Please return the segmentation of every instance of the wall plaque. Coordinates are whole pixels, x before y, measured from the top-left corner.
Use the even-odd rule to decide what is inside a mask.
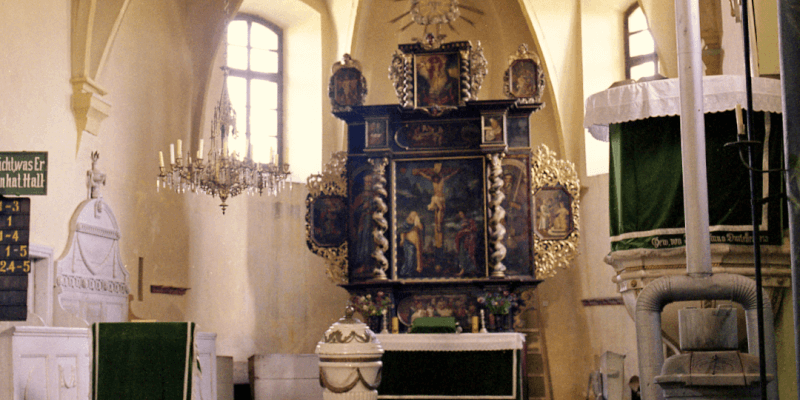
[[[48,152],[0,152],[0,195],[47,195],[47,182]]]

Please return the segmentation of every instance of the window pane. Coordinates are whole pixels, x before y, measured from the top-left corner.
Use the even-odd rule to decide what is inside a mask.
[[[656,75],[655,62],[651,61],[632,67],[631,70],[631,79],[635,80],[643,77],[647,77],[651,76]]]
[[[229,76],[227,81],[229,94],[232,106],[236,112],[236,128],[243,137],[247,127],[246,124],[246,80],[243,78]]]
[[[278,35],[274,32],[263,25],[257,23],[253,23],[251,29],[251,42],[250,46],[254,48],[272,50],[278,50]]]
[[[251,137],[254,141],[256,137],[261,138],[276,137],[277,133],[277,110],[259,110],[253,109],[251,116]]]
[[[642,7],[637,7],[631,14],[628,19],[628,26],[629,32],[634,32],[648,29],[648,26],[646,18],[641,8]]]
[[[251,70],[259,72],[270,73],[278,73],[278,53],[274,51],[268,50],[251,49]]]
[[[247,51],[246,47],[237,46],[229,45],[227,49],[227,66],[231,68],[245,70],[247,69]]]
[[[242,20],[236,20],[229,23],[228,27],[227,36],[227,43],[242,46],[247,46],[247,22]]]
[[[630,52],[630,56],[633,57],[646,54],[650,54],[655,52],[654,43],[652,36],[649,31],[643,31],[632,35],[629,38]]]
[[[273,110],[277,109],[278,103],[277,104],[278,88],[277,83],[263,80],[253,80],[251,83],[251,106],[255,109]]]

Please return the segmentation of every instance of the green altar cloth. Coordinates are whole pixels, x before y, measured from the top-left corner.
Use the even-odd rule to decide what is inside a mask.
[[[680,127],[679,116],[649,118],[609,125],[610,145],[609,200],[611,251],[643,248],[653,249],[679,247],[685,245]],[[710,242],[752,246],[749,174],[741,161],[737,150],[724,144],[737,141],[734,111],[705,114],[707,183],[709,203]],[[764,151],[759,147],[755,148],[755,167],[776,169],[782,167],[782,122],[780,114],[755,112],[753,124],[755,139],[766,143]],[[784,220],[782,202],[772,201],[759,208],[757,215],[762,244],[781,245]],[[759,174],[756,183],[756,198],[778,195],[783,190],[782,174]],[[770,134],[766,137],[766,126],[770,126]]]
[[[456,333],[456,322],[454,317],[418,317],[413,321],[410,333],[418,334],[423,333]]]
[[[95,323],[93,327],[93,399],[98,400],[114,399],[140,400],[187,400],[191,399],[191,383],[194,354],[194,323]]]

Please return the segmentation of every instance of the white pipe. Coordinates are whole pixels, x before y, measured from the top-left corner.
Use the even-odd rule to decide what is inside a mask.
[[[705,151],[705,134],[703,100],[703,67],[701,55],[699,12],[699,0],[680,0],[675,2],[679,82],[681,97],[681,112],[680,116],[684,201],[684,213],[686,237],[687,271],[690,275],[711,275],[710,241],[708,207],[707,174]]]
[[[745,310],[745,317],[747,326],[748,354],[758,354],[759,346],[757,334],[758,320],[757,312],[758,306],[756,285],[753,280],[739,275],[729,274],[717,274],[708,276],[665,276],[650,283],[642,290],[637,299],[635,314],[639,368],[643,400],[664,400],[664,393],[654,382],[654,378],[660,373],[664,360],[661,327],[661,312],[666,305],[674,302],[709,299],[714,300],[730,300],[741,304]],[[777,369],[773,325],[773,315],[769,299],[763,299],[764,309],[765,349],[767,374],[772,376],[773,382],[768,387],[770,391],[769,399],[777,399],[777,387],[774,383],[777,376]]]

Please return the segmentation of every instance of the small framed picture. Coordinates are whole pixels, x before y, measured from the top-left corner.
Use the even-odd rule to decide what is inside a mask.
[[[352,109],[352,107],[363,105],[367,91],[367,82],[361,71],[361,67],[359,62],[353,59],[346,53],[342,60],[334,64],[332,68],[333,72],[330,79],[328,93],[331,103],[333,112],[347,111]]]
[[[533,103],[541,101],[541,97],[543,93],[545,84],[544,77],[544,71],[541,65],[538,55],[528,50],[527,44],[521,44],[516,54],[509,57],[509,64],[504,77],[504,92],[507,97],[521,100],[524,103]]]
[[[539,237],[544,240],[562,240],[567,238],[574,230],[572,210],[572,197],[563,187],[553,186],[540,188],[534,194],[534,209],[535,213],[534,230]]]
[[[335,247],[341,245],[347,238],[346,231],[347,217],[347,207],[345,198],[339,196],[319,196],[312,201],[310,205],[310,228],[311,238],[318,247]]]
[[[460,88],[461,58],[460,53],[456,51],[444,52],[414,54],[415,85],[415,107],[420,108],[451,107],[457,107],[460,103],[461,92]]]

